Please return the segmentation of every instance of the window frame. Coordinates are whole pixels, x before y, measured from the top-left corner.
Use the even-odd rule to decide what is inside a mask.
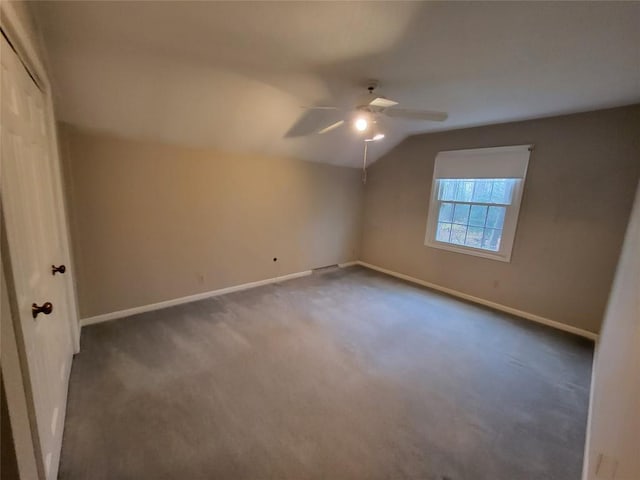
[[[510,205],[498,204],[489,204],[485,202],[474,202],[442,201],[438,199],[438,181],[452,178],[438,177],[435,166],[432,178],[431,191],[427,217],[427,222],[424,245],[428,247],[490,259],[505,262],[510,262],[514,245],[520,210],[528,166],[528,156],[522,177],[507,176],[495,176],[490,178],[515,178],[519,180],[514,186],[512,192],[512,201]],[[441,203],[449,203],[458,204],[506,206],[505,216],[499,250],[495,251],[444,242],[436,240],[440,207]],[[529,153],[532,149],[531,144],[517,147],[507,147],[485,148],[456,151],[468,156],[476,153],[484,156],[511,150],[515,148],[527,148]],[[467,176],[465,179],[479,179],[488,177],[480,177],[476,176]],[[446,153],[456,153],[452,151]]]

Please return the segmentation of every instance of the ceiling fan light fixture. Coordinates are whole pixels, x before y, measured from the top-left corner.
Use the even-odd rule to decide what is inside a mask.
[[[360,117],[355,120],[354,125],[356,129],[357,130],[361,132],[367,130],[369,124],[366,118],[362,117]]]

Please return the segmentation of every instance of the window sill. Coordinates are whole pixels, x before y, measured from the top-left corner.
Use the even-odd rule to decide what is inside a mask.
[[[455,245],[442,242],[432,241],[426,241],[425,246],[438,249],[484,258],[509,263],[511,259],[511,252],[506,253],[494,252],[467,247],[460,245]]]

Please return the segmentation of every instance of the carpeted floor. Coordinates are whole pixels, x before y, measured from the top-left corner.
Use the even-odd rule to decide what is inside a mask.
[[[582,339],[473,305],[358,267],[350,267],[83,328],[81,353],[74,359],[59,479],[68,480],[267,479],[574,480],[580,479],[587,411],[593,344]]]

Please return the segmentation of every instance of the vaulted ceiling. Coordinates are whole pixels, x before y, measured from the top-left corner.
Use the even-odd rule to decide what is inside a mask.
[[[382,93],[409,108],[424,108],[449,112],[449,119],[443,123],[388,121],[382,125],[387,137],[371,147],[370,154],[373,161],[410,134],[538,117],[640,102],[640,2],[549,2],[506,3],[416,2],[71,2],[46,1],[32,5],[44,35],[59,119],[76,125],[122,135],[239,152],[284,156],[356,167],[362,161],[362,140],[350,127],[311,137],[292,137],[286,134],[305,120],[302,105],[353,105],[369,79],[379,79]],[[319,127],[339,119],[338,111],[320,112]]]

